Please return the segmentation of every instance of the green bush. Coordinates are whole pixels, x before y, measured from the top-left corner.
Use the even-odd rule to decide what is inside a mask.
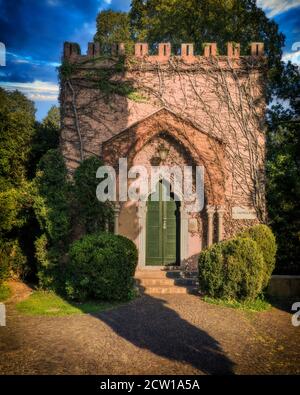
[[[263,283],[263,287],[266,287],[268,284],[272,273],[275,267],[277,246],[275,237],[270,228],[265,225],[261,224],[249,228],[244,231],[241,235],[243,237],[249,237],[256,242],[264,258],[265,268],[265,274]]]
[[[249,238],[239,237],[214,245],[209,249],[202,252],[199,257],[199,284],[200,290],[204,292],[209,296],[216,298],[243,300],[253,300],[261,293],[265,274],[265,269],[263,256],[255,242]]]
[[[18,240],[9,240],[5,241],[1,240],[0,245],[0,282],[4,280],[9,277],[24,278],[28,270],[27,260],[23,253],[20,247]]]
[[[66,282],[66,292],[69,297],[76,300],[82,301],[89,298],[108,301],[123,300],[129,300],[133,289],[134,281],[133,277],[137,263],[137,250],[133,242],[122,236],[102,232],[85,236],[71,245],[69,252],[69,262],[67,267]]]

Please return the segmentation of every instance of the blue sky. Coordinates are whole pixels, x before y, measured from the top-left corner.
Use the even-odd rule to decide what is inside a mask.
[[[0,0],[0,41],[6,45],[6,67],[0,67],[0,85],[8,89],[19,89],[36,103],[38,120],[43,118],[52,104],[57,104],[58,89],[56,68],[59,64],[64,41],[74,41],[80,44],[83,52],[85,53],[88,41],[92,41],[95,30],[95,21],[97,13],[102,9],[110,8],[125,11],[129,10],[130,0]],[[258,0],[258,5],[264,9],[269,17],[274,18],[279,25],[280,29],[286,36],[286,46],[284,50],[284,59],[300,63],[300,0]],[[299,42],[299,46],[293,50],[293,45],[297,47],[296,42]]]

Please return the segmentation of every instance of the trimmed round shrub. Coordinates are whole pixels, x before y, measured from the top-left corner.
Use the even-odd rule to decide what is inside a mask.
[[[263,224],[259,224],[261,225],[256,225],[247,229],[241,233],[241,237],[249,237],[256,242],[264,258],[265,268],[265,274],[263,282],[263,287],[266,287],[268,284],[272,273],[275,267],[277,246],[275,237],[270,228]]]
[[[265,269],[263,256],[258,247],[256,242],[249,238],[239,237],[214,245],[209,249],[202,252],[199,257],[199,289],[211,297],[227,299],[244,300],[253,300],[261,293],[265,274]]]
[[[138,254],[135,244],[130,240],[122,236],[103,232],[85,236],[71,245],[69,252],[69,261],[66,276],[66,293],[70,298],[81,301],[88,299],[106,300],[109,301],[128,300],[132,294],[134,282],[134,275],[137,263]]]

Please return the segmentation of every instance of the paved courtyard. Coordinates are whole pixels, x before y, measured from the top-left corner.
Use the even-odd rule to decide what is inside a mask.
[[[291,314],[281,309],[273,308],[269,311],[260,313],[249,313],[207,304],[198,297],[190,295],[170,295],[161,297],[143,296],[128,304],[96,315],[77,315],[65,317],[53,317],[23,316],[16,312],[13,301],[7,304],[8,315],[6,327],[0,327],[0,374],[6,374],[241,374],[290,374],[300,373],[300,327],[295,328],[291,324]]]

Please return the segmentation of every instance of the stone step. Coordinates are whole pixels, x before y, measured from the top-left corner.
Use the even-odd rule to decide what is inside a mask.
[[[179,270],[174,271],[156,270],[137,270],[135,274],[135,278],[179,278],[181,275],[181,271]]]
[[[153,286],[162,286],[167,285],[171,286],[174,285],[174,279],[164,278],[139,278],[135,280],[137,280],[138,284],[144,287]]]
[[[187,277],[184,277],[180,278],[174,279],[174,283],[175,285],[184,286],[196,286],[198,284],[198,280],[197,277],[191,277],[185,278]]]
[[[154,295],[155,294],[186,294],[189,292],[188,291],[187,287],[171,286],[147,286],[143,291],[144,294]]]
[[[173,286],[171,285],[186,286],[193,286],[197,285],[197,280],[193,278],[142,278],[136,278],[136,280],[137,284],[143,286],[143,287],[152,286],[168,285]]]
[[[165,294],[182,294],[193,293],[197,292],[197,278],[196,273],[186,273],[178,269],[176,270],[166,270],[163,268],[150,268],[145,269],[140,269],[136,271],[135,276],[136,284],[139,288],[142,293],[150,295]]]

